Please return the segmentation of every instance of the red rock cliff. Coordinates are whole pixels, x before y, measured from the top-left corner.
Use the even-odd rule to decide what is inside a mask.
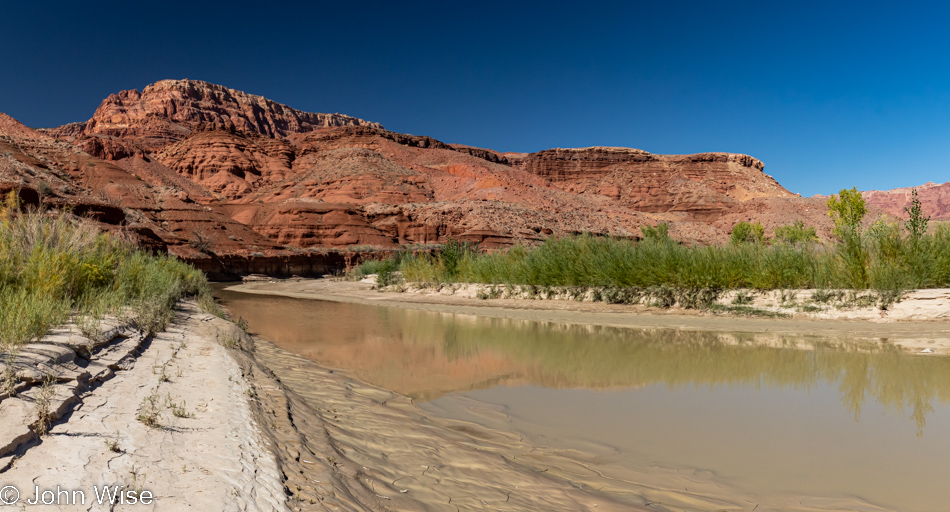
[[[924,215],[930,215],[932,220],[950,220],[950,182],[939,184],[929,182],[917,187],[900,188],[884,191],[868,191],[862,193],[868,204],[878,208],[896,217],[906,219],[907,215],[904,211],[904,207],[909,207],[912,197],[912,190],[916,188]]]
[[[817,226],[828,221],[821,208],[788,192],[763,171],[763,163],[749,156],[733,154],[657,155],[629,148],[554,149],[528,154],[499,152],[389,131],[374,123],[343,115],[306,113],[258,96],[199,81],[168,80],[107,97],[89,121],[37,132],[0,118],[10,155],[0,154],[0,182],[4,173],[21,185],[39,191],[48,182],[61,202],[109,206],[116,222],[134,227],[144,237],[209,269],[250,269],[273,264],[283,268],[317,268],[323,263],[309,256],[334,248],[442,243],[450,236],[481,242],[484,247],[503,247],[565,234],[585,232],[623,237],[639,237],[642,225],[669,221],[674,238],[705,243],[725,241],[734,222],[755,219],[770,227],[800,219]]]
[[[71,124],[49,132],[56,137],[75,136],[77,131],[86,136],[99,135],[122,138],[145,150],[155,150],[170,142],[178,141],[202,124],[210,124],[275,137],[285,137],[292,133],[304,133],[327,127],[342,126],[364,126],[381,127],[377,124],[345,115],[304,112],[259,96],[249,94],[206,82],[190,80],[164,80],[145,87],[142,91],[129,90],[108,96],[85,125]]]
[[[609,147],[592,147],[576,149],[553,149],[526,155],[519,164],[526,171],[548,179],[563,189],[575,193],[601,194],[633,209],[653,213],[679,211],[695,214],[708,214],[722,211],[740,202],[759,197],[789,197],[794,196],[763,171],[764,167],[762,162],[748,155],[721,153],[705,153],[689,155],[656,155],[637,149]]]

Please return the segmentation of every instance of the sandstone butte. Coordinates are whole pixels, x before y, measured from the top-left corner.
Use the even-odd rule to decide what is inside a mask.
[[[303,112],[259,96],[200,81],[166,79],[139,90],[121,91],[106,98],[88,121],[47,129],[31,129],[0,113],[0,193],[16,189],[24,203],[66,207],[96,220],[108,229],[125,231],[148,247],[178,256],[215,275],[261,272],[274,275],[319,274],[349,265],[362,251],[442,243],[449,237],[480,242],[484,248],[498,248],[558,235],[582,232],[632,238],[641,236],[641,225],[668,222],[675,239],[703,243],[724,243],[736,221],[761,221],[769,233],[776,226],[802,220],[826,235],[831,229],[822,198],[802,198],[788,191],[765,172],[763,163],[751,156],[725,153],[658,155],[637,149],[606,147],[546,150],[534,153],[504,153],[388,131],[379,124],[344,115]],[[905,196],[871,192],[868,200],[887,211],[901,210]],[[946,189],[933,200],[943,206]]]

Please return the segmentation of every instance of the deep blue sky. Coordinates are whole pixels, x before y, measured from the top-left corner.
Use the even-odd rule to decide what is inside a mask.
[[[657,153],[734,152],[750,154],[766,162],[766,170],[792,191],[805,195],[834,192],[841,188],[880,189],[947,181],[950,156],[950,10],[940,3],[848,2],[475,2],[467,4],[448,2],[209,3],[199,2],[5,2],[3,28],[0,32],[0,110],[35,128],[88,119],[106,95],[168,78],[200,79],[259,94],[302,110],[344,113],[383,123],[388,129],[504,151],[534,151],[552,147],[629,146]]]

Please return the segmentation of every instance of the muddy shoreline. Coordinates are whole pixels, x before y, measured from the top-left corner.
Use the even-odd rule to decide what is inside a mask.
[[[930,317],[885,321],[854,318],[852,312],[844,311],[836,318],[819,318],[802,315],[790,318],[753,318],[731,315],[719,315],[700,310],[678,308],[661,309],[638,305],[619,305],[563,300],[485,299],[437,293],[405,293],[375,290],[371,283],[331,279],[289,279],[245,283],[228,286],[228,291],[321,300],[503,318],[615,327],[744,333],[754,334],[761,340],[786,336],[818,336],[894,344],[913,352],[929,355],[950,355],[950,323],[944,315],[950,308],[950,293],[946,290],[924,290],[920,299],[909,293],[902,302],[904,308],[931,312]]]

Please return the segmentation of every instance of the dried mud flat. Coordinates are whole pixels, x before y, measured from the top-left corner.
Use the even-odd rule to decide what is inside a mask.
[[[242,333],[234,324],[201,312],[191,303],[184,303],[169,329],[150,339],[127,327],[106,328],[98,341],[88,340],[67,326],[22,349],[18,366],[22,381],[17,395],[0,400],[0,485],[15,487],[20,494],[16,506],[28,510],[208,510],[261,511],[286,510],[286,500],[277,462],[255,420],[240,368],[218,340],[237,340]],[[118,487],[126,504],[98,503],[103,486]],[[38,414],[44,407],[49,413],[49,435],[36,436]],[[142,496],[148,491],[154,499],[151,504],[130,503],[126,490]],[[37,490],[53,492],[34,505]],[[8,487],[0,498],[8,501],[15,496]],[[46,392],[38,382],[53,382]],[[151,426],[141,421],[151,417]]]

